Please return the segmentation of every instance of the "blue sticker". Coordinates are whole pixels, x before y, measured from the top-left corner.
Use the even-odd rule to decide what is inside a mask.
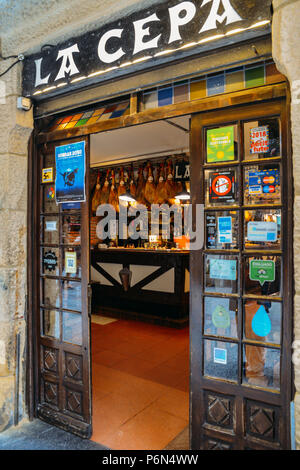
[[[264,307],[265,306],[260,306],[252,320],[252,329],[254,333],[258,336],[263,337],[267,336],[271,332],[272,326],[270,319]]]

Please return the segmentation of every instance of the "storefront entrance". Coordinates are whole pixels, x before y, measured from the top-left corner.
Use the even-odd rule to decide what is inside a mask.
[[[288,122],[284,85],[276,85],[231,94],[188,105],[136,114],[129,125],[158,121],[191,114],[190,149],[191,204],[204,206],[204,246],[190,251],[189,263],[190,281],[190,425],[192,449],[269,449],[290,447],[291,356],[292,266],[291,256],[292,224],[292,185]],[[86,169],[90,163],[91,135],[96,129],[88,127],[60,138],[59,132],[38,136],[34,163],[35,167],[34,201],[41,201],[34,206],[34,239],[40,241],[40,246],[33,245],[33,277],[35,286],[40,286],[40,294],[32,295],[36,346],[35,359],[35,407],[37,416],[85,437],[92,436],[90,327],[94,299],[103,293],[102,287],[91,285],[89,266],[99,262],[89,250],[89,190],[85,202],[73,207],[55,203],[53,183],[41,183],[41,169],[55,167],[55,147],[79,141],[86,142]],[[71,243],[65,228],[70,217],[77,218]],[[112,273],[100,266],[97,272],[114,286],[116,281]],[[110,328],[125,332],[127,327],[119,317]],[[114,259],[115,263],[130,271],[131,259]],[[122,388],[122,376],[120,370],[110,384]],[[150,325],[147,332],[140,326],[140,339],[152,337]],[[96,380],[101,380],[101,372],[108,379],[102,363]],[[87,170],[85,184],[90,189],[90,174]],[[119,277],[118,283],[124,288],[125,282]],[[162,267],[161,261],[155,262],[153,257],[153,264]],[[163,340],[159,346],[164,353]],[[103,258],[100,263],[112,262]],[[116,248],[114,255],[121,256]],[[101,307],[112,310],[107,304]],[[149,351],[155,343],[149,343]],[[165,266],[161,274],[168,271]]]

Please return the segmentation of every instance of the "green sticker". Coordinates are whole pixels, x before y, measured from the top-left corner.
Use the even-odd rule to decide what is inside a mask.
[[[271,260],[251,260],[250,263],[250,280],[257,281],[262,285],[266,282],[273,282],[275,279],[275,262]]]
[[[212,315],[212,321],[215,327],[218,328],[222,328],[227,329],[230,325],[230,315],[228,311],[222,306],[218,305],[215,309]]]
[[[211,129],[207,131],[207,162],[210,163],[217,162],[230,161],[235,159],[234,150],[234,126],[229,126],[220,128]]]

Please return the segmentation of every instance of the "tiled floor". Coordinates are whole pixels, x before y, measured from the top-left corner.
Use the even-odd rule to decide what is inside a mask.
[[[112,449],[129,450],[159,450],[165,448],[188,424],[189,352],[189,338],[188,327],[180,330],[132,321],[119,320],[113,323],[103,325],[92,323],[93,395],[93,433],[92,440]]]

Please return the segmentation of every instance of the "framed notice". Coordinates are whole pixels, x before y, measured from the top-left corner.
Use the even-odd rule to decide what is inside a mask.
[[[235,171],[225,171],[221,172],[217,171],[215,172],[209,172],[209,203],[235,203]]]
[[[67,145],[60,146],[55,148],[56,172],[56,183],[55,188],[56,192],[55,194],[57,203],[75,202],[85,202],[85,140]]]
[[[211,129],[207,130],[207,163],[213,163],[222,162],[235,160],[234,141],[234,126],[220,127],[222,128]]]

